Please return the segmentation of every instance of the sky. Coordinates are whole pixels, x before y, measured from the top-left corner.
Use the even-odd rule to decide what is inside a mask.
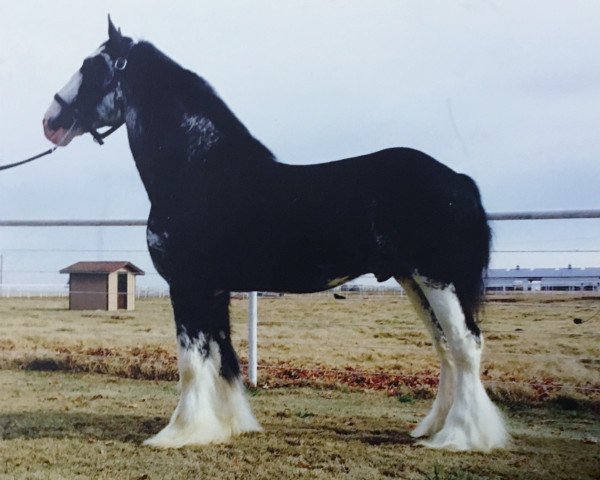
[[[42,133],[41,120],[53,96],[107,36],[107,12],[126,35],[150,41],[178,62],[205,78],[249,129],[284,163],[305,164],[334,160],[400,145],[420,149],[456,170],[472,176],[479,185],[488,212],[600,208],[600,1],[398,1],[310,0],[262,1],[125,1],[79,2],[60,0],[46,1],[0,1],[0,132],[0,163],[13,162],[50,148]],[[0,174],[0,219],[145,219],[150,206],[129,150],[123,128],[100,147],[87,134],[44,159]],[[0,245],[4,283],[66,283],[55,271],[79,260],[130,260],[148,272],[140,285],[161,285],[146,252],[144,228],[29,229],[0,227]],[[600,220],[572,220],[568,221],[494,222],[493,268],[530,267],[600,266]]]

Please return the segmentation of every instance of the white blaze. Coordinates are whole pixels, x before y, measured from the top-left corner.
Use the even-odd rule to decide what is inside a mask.
[[[65,102],[70,103],[74,100],[78,93],[82,82],[82,75],[80,71],[77,71],[66,84],[58,93],[58,94]],[[55,117],[60,113],[61,108],[57,101],[53,99],[44,117],[45,120]]]

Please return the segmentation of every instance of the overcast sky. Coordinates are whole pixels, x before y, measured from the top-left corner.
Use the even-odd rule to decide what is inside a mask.
[[[333,160],[395,146],[419,148],[456,170],[469,174],[478,182],[488,211],[600,208],[600,1],[337,1],[126,1],[79,2],[55,0],[48,2],[0,2],[1,163],[18,160],[50,147],[42,134],[41,119],[54,94],[107,36],[107,12],[126,35],[151,41],[172,58],[207,79],[248,128],[284,162],[300,164]],[[0,174],[0,219],[146,218],[149,206],[122,129],[99,148],[87,134],[43,160]],[[4,255],[5,283],[62,281],[60,276],[27,276],[16,271],[52,271],[84,258],[129,259],[152,271],[145,250],[144,229],[39,230],[1,228],[0,253]],[[600,220],[494,223],[496,250],[600,250]],[[491,264],[496,267],[600,266],[600,253],[496,253]],[[28,250],[137,250],[133,252],[34,252]],[[144,281],[157,281],[155,274]]]

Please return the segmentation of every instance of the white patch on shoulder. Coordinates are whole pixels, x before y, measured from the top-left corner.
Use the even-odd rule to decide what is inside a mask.
[[[162,448],[177,448],[187,445],[200,445],[228,440],[231,436],[246,432],[261,431],[261,427],[254,417],[244,391],[244,386],[239,376],[230,382],[221,377],[221,356],[218,344],[212,340],[207,342],[204,336],[191,340],[183,331],[178,337],[179,343],[179,368],[181,393],[179,402],[167,426],[155,436],[145,441],[146,445]]]
[[[194,154],[200,151],[207,152],[220,138],[220,132],[212,122],[210,119],[200,115],[192,115],[184,114],[181,126],[186,132],[189,138],[188,143],[188,159],[192,158]]]
[[[127,107],[125,114],[125,121],[128,131],[135,136],[140,136],[142,132],[142,126],[140,121],[136,109],[131,107]]]
[[[169,238],[169,234],[166,232],[160,232],[156,233],[148,229],[147,232],[147,242],[150,248],[163,252],[167,249],[165,245],[167,239]]]

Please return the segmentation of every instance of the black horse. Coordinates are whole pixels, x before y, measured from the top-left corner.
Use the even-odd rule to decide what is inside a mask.
[[[306,166],[293,166],[277,162],[272,153],[256,140],[203,79],[175,63],[150,43],[123,36],[109,20],[109,38],[82,66],[52,103],[44,119],[45,135],[55,143],[68,144],[74,137],[103,126],[126,124],[131,150],[151,203],[147,234],[148,246],[156,268],[169,284],[179,343],[180,401],[167,426],[146,443],[166,448],[220,441],[242,432],[260,430],[245,398],[238,361],[230,340],[229,304],[231,291],[313,292],[328,289],[370,271],[381,281],[394,277],[401,283],[431,334],[442,364],[439,391],[431,411],[412,434],[418,437],[430,437],[423,443],[438,448],[487,450],[505,445],[508,438],[500,415],[487,396],[478,376],[483,339],[475,320],[482,293],[482,274],[488,263],[490,234],[477,186],[469,177],[455,172],[420,151],[398,147],[335,162]]]

